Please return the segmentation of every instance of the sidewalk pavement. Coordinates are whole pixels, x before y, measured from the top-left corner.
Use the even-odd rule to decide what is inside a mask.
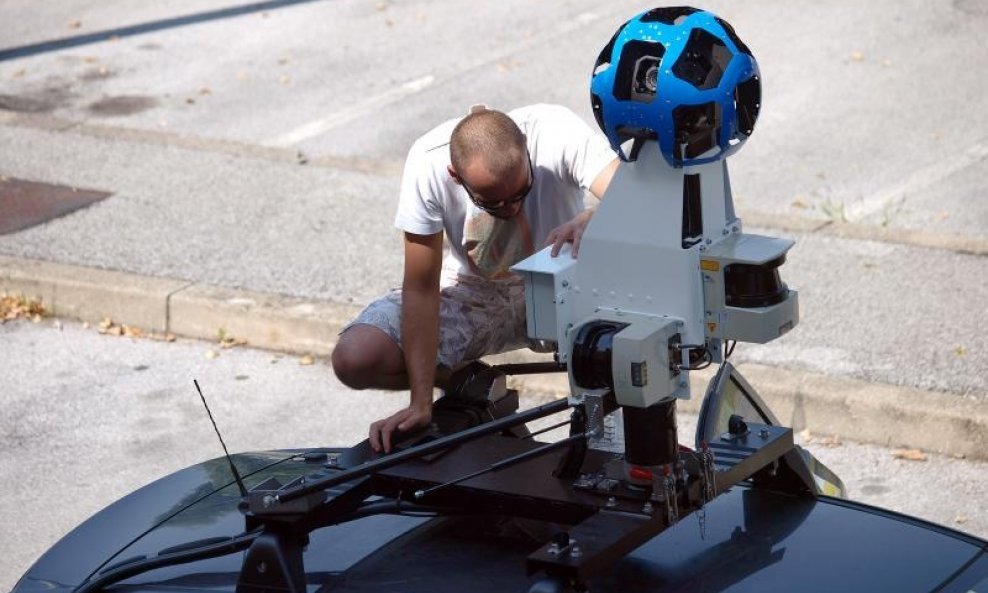
[[[589,0],[491,3],[293,3],[261,13],[206,13],[175,26],[166,9],[67,2],[37,11],[34,2],[19,0],[2,11],[23,16],[2,45],[32,50],[0,52],[0,176],[111,194],[91,207],[0,237],[0,290],[41,297],[55,315],[211,339],[222,332],[263,348],[328,355],[340,326],[375,295],[400,282],[400,236],[391,226],[404,152],[418,134],[480,100],[503,109],[543,100],[565,104],[594,126],[586,95],[586,72],[615,27],[642,8],[629,0],[602,6]],[[852,439],[987,458],[988,454],[988,323],[982,307],[988,302],[988,206],[982,187],[988,172],[988,128],[969,115],[987,89],[988,54],[976,52],[988,13],[971,2],[840,2],[827,6],[803,0],[772,7],[713,1],[708,7],[730,20],[760,60],[766,97],[756,133],[730,164],[736,204],[747,230],[797,239],[781,274],[801,295],[801,321],[794,331],[766,346],[740,344],[733,359],[784,418],[800,429]],[[523,389],[559,395],[566,385],[526,378]],[[697,377],[692,404],[698,402],[704,379]]]

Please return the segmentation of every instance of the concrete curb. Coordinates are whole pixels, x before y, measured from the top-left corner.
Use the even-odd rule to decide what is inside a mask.
[[[53,315],[96,323],[108,316],[116,323],[193,338],[216,340],[221,329],[228,336],[246,339],[251,346],[272,350],[329,355],[339,329],[360,310],[356,306],[227,288],[19,258],[0,256],[0,291],[40,298]],[[988,404],[960,396],[748,363],[739,369],[770,405],[781,420],[800,430],[886,446],[911,448],[988,460]],[[512,377],[511,385],[530,396],[556,398],[569,392],[566,376],[558,375]],[[681,411],[696,413],[712,371],[693,373],[693,399],[680,403]],[[511,353],[491,358],[494,362],[540,359],[537,355]]]
[[[359,312],[359,307],[328,302],[317,302],[290,296],[255,292],[167,279],[151,278],[126,273],[11,257],[0,256],[0,291],[39,298],[54,316],[96,323],[108,317],[116,324],[139,327],[146,330],[208,340],[216,340],[221,332],[227,336],[246,340],[252,346],[272,350],[329,355],[339,329]]]

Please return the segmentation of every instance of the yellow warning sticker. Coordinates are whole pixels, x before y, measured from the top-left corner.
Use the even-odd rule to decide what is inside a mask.
[[[700,266],[702,270],[707,271],[716,272],[720,270],[719,262],[712,260],[704,260],[700,259]]]
[[[710,333],[714,333],[715,332],[717,327],[717,323],[707,323],[707,326]]]

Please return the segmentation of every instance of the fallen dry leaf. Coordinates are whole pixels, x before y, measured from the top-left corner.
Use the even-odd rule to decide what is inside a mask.
[[[247,339],[242,338],[227,337],[220,341],[220,346],[224,349],[228,349],[241,346],[246,346],[248,343]]]
[[[22,77],[26,74],[27,70],[23,68],[22,68],[20,69],[19,69],[13,73],[12,78],[18,78]]]
[[[220,328],[217,333],[217,341],[221,348],[227,349],[239,346],[245,346],[249,342],[244,338],[239,338],[232,335],[228,334],[225,328]]]
[[[206,358],[210,359],[214,359],[219,357],[219,353],[214,350],[208,350],[205,354]]]
[[[962,524],[967,523],[968,519],[966,516],[962,515],[958,515],[954,518],[954,522],[958,524]]]
[[[162,333],[150,332],[143,334],[145,338],[157,341],[162,341],[170,343],[176,341],[176,336],[170,332]]]
[[[963,346],[957,346],[954,350],[955,355],[961,357],[965,356],[966,352],[966,348]]]
[[[73,29],[77,29],[81,28],[82,24],[83,23],[79,20],[75,20],[69,23],[69,28]]]
[[[40,301],[36,299],[28,298],[18,295],[10,295],[6,293],[0,293],[0,323],[10,320],[21,318],[30,319],[38,323],[43,318],[48,316],[48,312]]]
[[[850,59],[855,62],[860,62],[864,61],[865,57],[864,53],[859,51],[855,51],[850,55]]]
[[[313,357],[309,355],[305,355],[299,359],[299,364],[304,366],[313,365],[315,361]]]
[[[822,438],[819,442],[819,444],[825,447],[832,448],[838,447],[842,445],[842,443],[838,435],[834,435]]]
[[[103,333],[108,335],[117,336],[121,336],[123,333],[123,328],[120,326],[113,326],[107,329]]]
[[[123,334],[128,337],[137,338],[143,337],[144,333],[143,329],[138,327],[126,326],[122,326]]]
[[[892,453],[893,457],[900,459],[914,461],[927,461],[927,456],[922,451],[914,449],[906,449],[902,450],[897,450]]]

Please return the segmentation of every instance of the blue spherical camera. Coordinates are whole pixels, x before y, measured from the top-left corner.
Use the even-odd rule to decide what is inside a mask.
[[[598,56],[591,81],[592,108],[597,122],[620,157],[626,161],[635,161],[642,145],[649,140],[656,140],[666,161],[674,167],[704,164],[724,158],[737,151],[753,131],[761,103],[761,91],[758,65],[750,51],[727,22],[708,12],[688,7],[665,7],[643,12],[621,26]]]

